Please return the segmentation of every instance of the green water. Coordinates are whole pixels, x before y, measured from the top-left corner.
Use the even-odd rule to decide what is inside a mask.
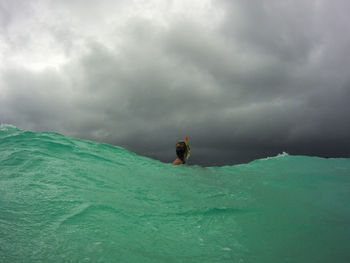
[[[23,131],[11,126],[1,125],[0,130],[0,262],[270,262],[350,262],[350,159],[325,159],[313,157],[281,155],[241,165],[205,168],[194,166],[174,166],[137,155],[119,147],[71,138],[55,133],[43,133]]]

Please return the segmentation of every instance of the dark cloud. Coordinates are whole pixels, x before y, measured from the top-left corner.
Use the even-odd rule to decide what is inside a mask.
[[[33,21],[34,33],[30,34],[23,28],[22,35],[31,41],[18,51],[20,37],[10,36],[23,24],[22,19],[5,19],[1,21],[2,31],[7,30],[7,35],[2,37],[6,44],[1,50],[5,61],[0,69],[0,122],[13,124],[25,129],[58,131],[67,135],[111,143],[163,161],[171,161],[174,156],[174,146],[177,140],[190,136],[192,153],[191,162],[195,164],[214,165],[233,164],[273,155],[283,152],[331,157],[349,156],[350,109],[348,105],[350,98],[349,60],[346,55],[350,42],[350,37],[346,29],[350,22],[346,12],[347,2],[259,1],[221,1],[210,8],[194,1],[195,10],[185,5],[174,7],[171,2],[157,3],[151,6],[131,6],[125,1],[89,4],[61,2],[52,6],[44,4],[28,13],[28,20]],[[40,13],[47,17],[69,13],[72,18],[63,20],[60,24],[38,19]],[[44,43],[47,60],[34,56],[38,43]],[[15,10],[7,8],[7,17],[15,17]],[[43,64],[37,69],[36,59]],[[29,59],[19,61],[18,56]],[[35,52],[27,51],[32,47]],[[46,25],[43,29],[37,25]]]

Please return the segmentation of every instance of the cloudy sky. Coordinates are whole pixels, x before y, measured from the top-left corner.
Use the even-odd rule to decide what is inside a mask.
[[[188,134],[192,151],[191,164],[220,165],[247,162],[257,158],[273,156],[284,151],[289,153],[330,157],[350,157],[350,0],[229,0],[117,0],[0,0],[0,123],[14,124],[17,128],[39,131],[55,131],[71,136],[119,145],[137,153],[167,162],[175,158],[174,144]]]

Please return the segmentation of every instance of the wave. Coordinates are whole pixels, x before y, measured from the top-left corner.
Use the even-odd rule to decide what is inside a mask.
[[[350,257],[348,250],[350,231],[350,209],[348,205],[350,180],[350,159],[329,159],[290,155],[285,153],[240,165],[206,168],[195,166],[174,166],[135,154],[120,147],[64,136],[58,133],[24,131],[10,125],[0,125],[0,262],[65,262],[69,261],[114,262],[254,262],[304,262],[331,261],[346,262]]]

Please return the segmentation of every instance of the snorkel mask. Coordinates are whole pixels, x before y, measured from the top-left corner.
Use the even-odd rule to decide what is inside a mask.
[[[190,156],[190,147],[188,143],[188,136],[186,136],[186,141],[185,142],[187,149],[187,156],[186,158],[187,160]]]

